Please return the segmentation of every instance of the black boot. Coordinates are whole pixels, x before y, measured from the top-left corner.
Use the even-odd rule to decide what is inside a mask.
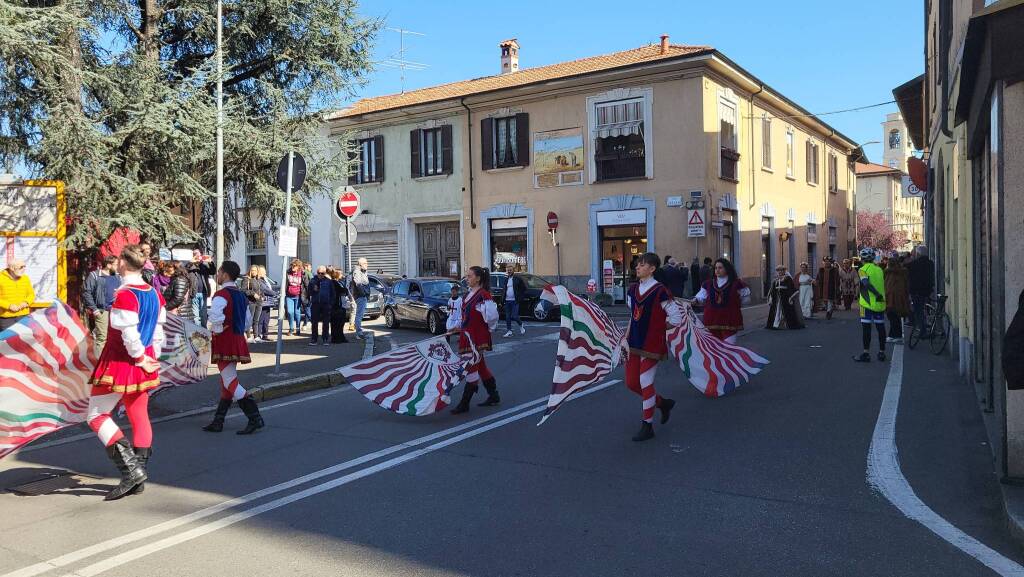
[[[466,383],[462,396],[458,404],[451,412],[451,414],[461,414],[469,411],[470,403],[472,396],[476,393],[477,387],[475,384]]]
[[[129,442],[123,438],[107,448],[108,457],[114,462],[121,475],[120,483],[105,496],[105,500],[109,501],[119,499],[125,496],[133,489],[147,479],[146,472],[139,462]]]
[[[233,401],[230,399],[221,399],[218,405],[212,422],[203,428],[204,431],[213,432],[222,432],[224,421]]]
[[[477,405],[483,407],[488,406],[495,406],[500,404],[500,396],[497,389],[495,380],[491,378],[483,381],[484,387],[488,394],[488,397],[482,402]]]
[[[676,403],[673,399],[662,398],[662,402],[659,408],[661,415],[660,424],[666,424],[669,420],[671,411]]]
[[[631,439],[635,442],[639,442],[644,441],[651,439],[655,436],[652,423],[647,422],[643,421],[640,429],[636,435]]]
[[[152,448],[147,447],[143,448],[136,447],[134,449],[137,460],[139,464],[144,470],[148,464],[148,461],[152,453]],[[136,495],[144,493],[145,488],[145,482],[139,484],[128,493],[131,495]]]
[[[239,435],[248,435],[253,433],[264,426],[264,422],[259,412],[257,404],[250,396],[246,396],[238,401],[239,406],[248,419],[248,422],[244,429],[236,432]]]

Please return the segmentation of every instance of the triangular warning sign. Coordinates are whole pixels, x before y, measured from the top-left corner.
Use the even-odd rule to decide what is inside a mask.
[[[690,225],[703,225],[704,223],[700,215],[700,211],[693,211],[690,219],[688,223]]]

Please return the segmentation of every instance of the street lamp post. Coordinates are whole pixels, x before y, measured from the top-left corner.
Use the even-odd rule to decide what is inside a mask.
[[[216,125],[216,260],[218,270],[225,259],[224,232],[224,195],[223,138],[223,81],[222,32],[222,0],[217,0],[216,11],[217,22],[216,30],[217,79],[216,98],[216,108],[217,112]]]

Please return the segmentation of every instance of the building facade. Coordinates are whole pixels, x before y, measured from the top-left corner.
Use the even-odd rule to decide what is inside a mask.
[[[1024,392],[1008,390],[1000,368],[1002,337],[1015,312],[1024,283],[1024,270],[1017,264],[1024,253],[1024,235],[1019,234],[1024,220],[1024,74],[1024,46],[1019,37],[1024,25],[1024,4],[1015,0],[930,0],[925,3],[925,74],[893,90],[914,143],[924,151],[929,178],[925,201],[926,240],[936,264],[936,290],[948,295],[947,309],[953,321],[953,344],[951,352],[959,361],[960,373],[975,387],[983,407],[996,415],[995,454],[1003,476],[1024,479]]]
[[[855,165],[856,181],[856,202],[858,212],[873,212],[882,213],[894,230],[901,230],[907,232],[907,243],[896,250],[908,252],[916,245],[922,243],[924,229],[921,199],[905,194],[903,184],[904,172],[897,168],[891,168],[888,164],[896,161],[890,158],[886,166],[872,163],[859,163]]]

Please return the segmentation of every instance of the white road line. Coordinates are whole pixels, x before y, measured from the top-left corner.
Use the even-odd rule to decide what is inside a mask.
[[[175,535],[133,549],[65,575],[64,577],[91,577],[149,555],[216,531],[258,515],[392,468],[460,442],[541,412],[546,409],[546,405],[542,405],[422,448],[298,492],[231,515]],[[586,390],[569,399],[571,401],[605,389],[619,382],[618,380],[610,380]],[[545,397],[522,405],[510,410],[515,410],[521,407],[546,401]]]
[[[412,448],[506,416],[517,411],[540,404],[544,407],[548,397],[542,397],[493,414],[446,429],[403,443],[398,444],[279,484],[232,499],[156,525],[105,541],[5,574],[0,577],[30,577],[41,574],[56,568],[67,566],[78,561],[141,539],[145,539],[216,514],[295,487],[308,482],[346,470],[406,449]],[[614,380],[601,385],[602,389],[619,381]]]
[[[902,473],[899,463],[896,441],[896,423],[903,377],[903,346],[895,346],[878,418],[872,438],[867,461],[867,479],[869,484],[878,491],[908,518],[921,524],[941,538],[1004,577],[1024,577],[1024,567],[1000,554],[962,531],[940,516],[919,499]]]

